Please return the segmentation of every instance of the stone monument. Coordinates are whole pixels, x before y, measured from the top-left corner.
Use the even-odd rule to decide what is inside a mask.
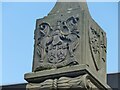
[[[48,90],[55,89],[53,90],[63,89],[67,90],[75,88],[87,90],[92,90],[96,88],[98,90],[107,90],[111,88],[106,84],[106,34],[98,24],[92,19],[88,10],[87,4],[84,0],[84,2],[80,2],[80,0],[77,1],[79,2],[65,2],[67,0],[62,1],[63,0],[58,0],[58,1],[55,6],[50,13],[46,17],[39,19],[37,19],[36,23],[36,27],[34,35],[35,44],[34,45],[34,50],[33,65],[32,72],[30,73],[26,73],[24,79],[28,82],[27,87],[26,85],[27,90]]]

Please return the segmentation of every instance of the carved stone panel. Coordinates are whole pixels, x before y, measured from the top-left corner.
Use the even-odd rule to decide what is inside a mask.
[[[37,46],[35,47],[36,49],[37,54],[39,57],[39,64],[35,71],[47,69],[54,68],[58,68],[70,65],[74,65],[78,64],[78,63],[75,57],[74,53],[77,48],[79,45],[80,31],[77,27],[79,20],[79,18],[77,17],[72,16],[64,20],[58,20],[55,22],[54,23],[54,27],[49,24],[48,22],[44,22],[40,23],[38,28],[36,32],[40,34],[36,37],[38,39],[36,40]]]

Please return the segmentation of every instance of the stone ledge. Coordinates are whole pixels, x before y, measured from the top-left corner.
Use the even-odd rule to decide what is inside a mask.
[[[48,79],[53,79],[63,77],[76,77],[80,75],[89,74],[91,79],[92,80],[96,82],[97,84],[98,82],[100,86],[101,85],[105,88],[110,88],[106,83],[102,81],[102,80],[99,76],[99,75],[94,74],[92,70],[91,71],[87,65],[74,65],[76,66],[66,67],[57,69],[53,69],[36,72],[28,73],[25,74],[25,80],[26,80],[30,83],[40,83]]]

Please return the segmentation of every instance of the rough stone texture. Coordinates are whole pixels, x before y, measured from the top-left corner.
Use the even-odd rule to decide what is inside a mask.
[[[104,90],[106,90],[106,88],[110,88],[106,83],[106,51],[107,53],[106,46],[106,34],[102,29],[91,17],[88,10],[86,2],[57,2],[55,6],[52,11],[48,14],[48,16],[37,20],[36,22],[35,37],[34,36],[35,42],[34,49],[33,68],[32,73],[29,73],[25,74],[25,78],[29,83],[27,86],[28,90],[56,89],[65,88],[85,88],[85,90],[91,90],[91,88],[97,88],[98,90],[101,88]]]

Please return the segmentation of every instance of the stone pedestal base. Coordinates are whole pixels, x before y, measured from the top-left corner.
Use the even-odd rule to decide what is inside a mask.
[[[111,90],[111,88],[104,82],[103,81],[99,76],[100,75],[96,75],[91,71],[90,71],[87,65],[75,65],[77,66],[66,67],[58,69],[46,70],[37,72],[29,73],[25,74],[25,79],[30,83],[28,83],[26,88],[28,89],[26,90],[62,90],[60,89],[67,90],[77,89],[80,90],[78,89],[82,90],[80,89],[89,90],[109,90],[109,89]]]

